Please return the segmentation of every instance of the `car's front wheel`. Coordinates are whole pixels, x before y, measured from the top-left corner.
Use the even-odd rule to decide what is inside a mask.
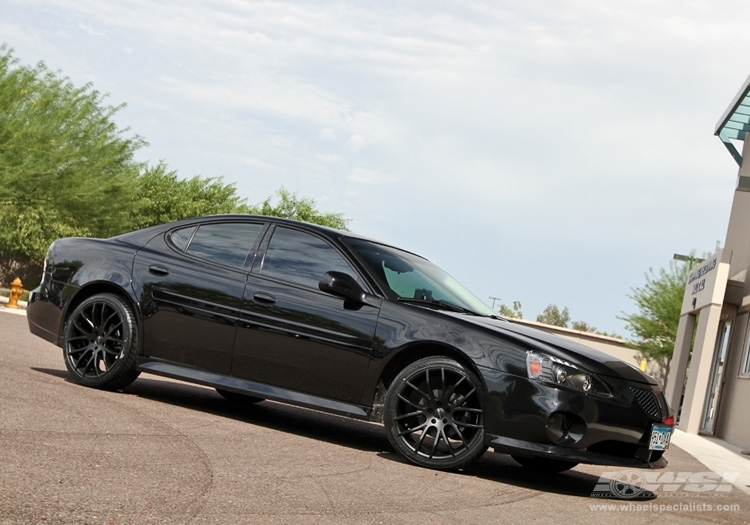
[[[133,382],[139,375],[136,366],[138,336],[135,317],[129,305],[116,295],[104,293],[87,298],[73,310],[65,323],[63,351],[66,366],[73,380],[82,385],[110,390],[121,389]]]
[[[452,469],[462,467],[474,461],[485,452],[484,435],[484,390],[477,376],[455,360],[443,357],[428,357],[415,362],[403,369],[393,380],[387,392],[384,407],[384,422],[389,440],[393,447],[408,460],[418,465],[436,469]]]

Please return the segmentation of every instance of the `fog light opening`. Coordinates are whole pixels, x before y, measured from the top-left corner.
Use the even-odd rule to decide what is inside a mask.
[[[587,428],[585,422],[580,418],[573,414],[559,412],[555,412],[549,416],[546,426],[548,436],[551,441],[557,444],[568,445],[579,442],[583,437]]]

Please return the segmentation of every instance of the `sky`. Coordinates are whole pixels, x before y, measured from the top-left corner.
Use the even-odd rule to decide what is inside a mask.
[[[444,268],[489,305],[520,301],[524,318],[533,320],[550,304],[568,308],[572,320],[630,337],[620,316],[637,311],[629,293],[646,283],[645,272],[669,266],[675,253],[712,252],[724,241],[738,167],[713,130],[750,71],[750,3],[745,0],[634,0],[352,1],[137,0],[0,0],[0,39],[25,66],[41,61],[79,85],[90,83],[113,105],[126,104],[115,116],[116,124],[150,143],[136,154],[139,161],[164,162],[181,176],[222,177],[253,205],[282,188],[313,199],[321,211],[346,214],[352,231],[417,252]]]

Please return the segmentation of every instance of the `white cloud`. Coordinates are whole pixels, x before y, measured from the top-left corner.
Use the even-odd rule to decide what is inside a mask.
[[[94,29],[91,25],[87,24],[79,24],[78,27],[85,32],[92,36],[106,36],[106,32],[102,31],[98,31]]]
[[[121,121],[152,143],[146,158],[165,160],[182,174],[224,175],[255,203],[282,185],[352,216],[353,228],[434,256],[480,294],[521,300],[529,318],[553,301],[601,329],[622,331],[615,316],[629,307],[626,292],[649,266],[663,266],[674,251],[709,248],[724,234],[736,167],[713,134],[713,126],[747,74],[741,59],[750,37],[745,30],[750,7],[744,0],[591,2],[587,0],[534,1],[330,3],[289,1],[7,0],[0,31],[26,64],[44,60],[79,83],[91,81],[115,103],[128,102]]]
[[[395,178],[389,176],[385,176],[377,171],[359,168],[358,167],[353,169],[348,179],[355,183],[368,186],[375,185],[383,185],[395,183]]]

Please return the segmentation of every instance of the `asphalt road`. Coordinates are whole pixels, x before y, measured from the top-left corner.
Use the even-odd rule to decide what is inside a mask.
[[[464,472],[436,472],[407,464],[391,450],[381,426],[269,402],[236,407],[210,389],[144,375],[122,392],[104,392],[75,385],[68,381],[60,349],[29,334],[24,316],[0,313],[0,524],[75,523],[106,524],[174,523],[179,524],[295,523],[474,524],[518,522],[568,524],[597,522],[620,523],[750,523],[750,497],[736,489],[717,492],[708,485],[677,484],[668,490],[656,487],[654,500],[591,498],[603,472],[624,471],[613,467],[580,466],[565,474],[540,476],[523,469],[506,456],[487,452],[477,465]],[[668,452],[669,472],[702,473],[709,469],[674,445]]]

